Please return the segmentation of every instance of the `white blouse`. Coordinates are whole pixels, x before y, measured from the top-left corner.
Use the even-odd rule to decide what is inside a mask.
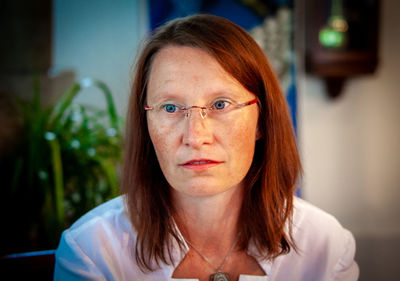
[[[63,232],[56,254],[56,260],[54,280],[112,280],[121,281],[126,280],[155,281],[172,280],[193,281],[198,279],[177,279],[171,278],[175,268],[173,265],[162,264],[159,270],[144,273],[139,269],[134,256],[134,246],[136,239],[136,233],[129,220],[127,211],[122,197],[118,197],[103,204],[92,210],[78,220],[68,229]],[[334,217],[301,199],[294,197],[293,237],[299,251],[291,250],[289,254],[282,255],[272,260],[262,260],[257,254],[257,249],[250,244],[249,254],[255,257],[267,275],[263,276],[240,275],[239,281],[298,281],[331,281],[335,280],[352,281],[358,279],[359,269],[354,259],[355,251],[355,242],[351,233],[342,227]],[[179,251],[178,247],[174,243],[173,254],[177,266],[189,249],[187,245],[184,252]]]

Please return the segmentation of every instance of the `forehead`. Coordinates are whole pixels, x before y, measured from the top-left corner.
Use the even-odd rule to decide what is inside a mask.
[[[216,95],[229,93],[234,98],[239,98],[247,92],[240,83],[224,70],[215,58],[205,51],[198,48],[183,46],[168,46],[161,49],[155,56],[153,60],[149,76],[147,94],[147,99],[153,101],[169,97],[188,98],[193,96],[205,98],[211,98]]]

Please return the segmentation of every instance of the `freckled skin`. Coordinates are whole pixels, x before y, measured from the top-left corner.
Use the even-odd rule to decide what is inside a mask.
[[[147,112],[147,117],[149,132],[161,168],[168,182],[175,191],[191,196],[210,196],[221,193],[229,189],[241,187],[241,183],[250,168],[254,153],[256,137],[258,114],[258,108],[255,104],[230,112],[227,118],[227,122],[220,122],[208,117],[202,120],[198,109],[193,109],[190,118],[185,118],[172,126],[164,120],[157,120],[151,112]],[[221,92],[232,94],[237,102],[246,102],[256,97],[249,92],[224,70],[212,56],[197,48],[177,46],[168,46],[159,51],[154,59],[149,78],[147,97],[147,104],[152,105],[157,104],[167,95],[172,95],[188,106],[194,105],[203,106],[209,103],[216,97],[221,97]],[[194,171],[183,167],[181,164],[193,159],[210,159],[223,162],[203,171]]]

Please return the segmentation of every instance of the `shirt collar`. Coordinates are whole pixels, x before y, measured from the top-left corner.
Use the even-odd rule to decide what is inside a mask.
[[[183,243],[184,248],[181,250],[178,243],[175,239],[172,239],[172,254],[175,264],[171,265],[166,265],[169,269],[171,276],[176,266],[180,264],[180,263],[186,255],[189,250],[189,247],[187,243],[179,229],[174,219],[173,219],[173,225],[179,238]],[[259,264],[268,277],[270,274],[273,260],[269,259],[265,259],[252,241],[249,242],[249,245],[247,253],[251,256],[255,258]]]

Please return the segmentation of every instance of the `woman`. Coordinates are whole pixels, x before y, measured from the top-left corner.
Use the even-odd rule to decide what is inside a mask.
[[[63,233],[56,256],[55,280],[296,280],[357,280],[358,268],[354,260],[355,244],[352,235],[331,216],[293,195],[301,166],[285,100],[281,93],[276,79],[261,49],[245,31],[230,21],[212,15],[197,15],[173,21],[157,30],[147,42],[139,58],[128,108],[126,142],[122,189],[123,195],[91,211]]]

